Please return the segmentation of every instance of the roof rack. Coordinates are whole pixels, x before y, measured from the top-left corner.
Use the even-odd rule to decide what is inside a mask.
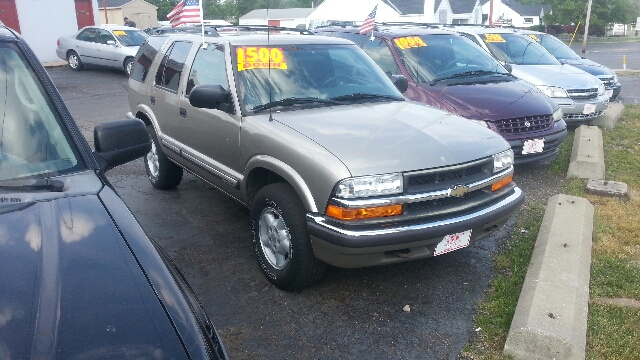
[[[377,22],[374,24],[381,26],[406,26],[421,27],[434,28],[438,28],[442,25],[441,24],[435,23],[431,23],[411,22]]]
[[[305,29],[285,27],[278,26],[262,25],[209,25],[205,27],[215,28],[219,33],[227,33],[250,32],[265,32],[286,31],[298,33],[302,35],[314,35],[313,32]]]

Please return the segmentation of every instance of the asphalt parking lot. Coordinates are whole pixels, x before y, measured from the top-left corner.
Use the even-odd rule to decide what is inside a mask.
[[[493,257],[513,229],[513,220],[497,235],[464,249],[438,257],[389,266],[350,270],[331,268],[319,283],[301,292],[284,292],[270,285],[260,271],[254,257],[250,240],[248,210],[194,176],[186,175],[181,185],[174,191],[160,191],[153,188],[146,177],[142,161],[138,160],[110,171],[108,177],[147,233],[163,247],[186,275],[219,331],[231,357],[238,359],[286,359],[331,358],[455,359],[475,331],[472,320],[475,308],[492,276]],[[91,68],[82,72],[74,72],[66,67],[48,69],[50,74],[87,139],[91,142],[93,127],[96,123],[124,118],[128,108],[125,74],[119,71]],[[516,168],[515,180],[525,191],[528,201],[545,202],[549,197],[558,193],[564,181],[563,177],[545,175],[547,164],[535,164]],[[635,91],[623,83],[623,98]],[[410,312],[402,310],[407,304]]]

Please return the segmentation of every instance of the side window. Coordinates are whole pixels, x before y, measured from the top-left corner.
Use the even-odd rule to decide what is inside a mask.
[[[77,35],[76,39],[83,41],[92,42],[96,42],[98,31],[98,29],[94,28],[87,28],[81,32]]]
[[[459,34],[471,40],[476,44],[480,46],[481,46],[480,42],[473,36],[463,33],[461,33]]]
[[[136,55],[133,66],[130,78],[137,81],[144,83],[148,74],[149,69],[158,52],[158,49],[163,45],[167,38],[165,37],[158,37],[154,36],[148,38],[146,42],[140,47]]]
[[[227,72],[224,53],[224,46],[216,46],[210,45],[206,48],[200,48],[195,57],[187,83],[186,91],[185,95],[189,95],[194,86],[199,85],[221,85],[225,90],[229,90],[229,84],[227,76]]]
[[[115,39],[113,35],[109,32],[105,30],[100,30],[97,38],[97,42],[101,44],[105,44],[106,45],[108,40],[115,41]]]
[[[164,57],[156,75],[155,82],[156,85],[167,89],[174,92],[178,92],[178,87],[180,80],[181,73],[184,67],[185,61],[192,44],[191,42],[178,41],[173,44]]]
[[[387,75],[396,75],[401,74],[400,70],[389,48],[384,40],[377,38],[372,41],[366,41],[363,48],[364,50],[376,63]]]

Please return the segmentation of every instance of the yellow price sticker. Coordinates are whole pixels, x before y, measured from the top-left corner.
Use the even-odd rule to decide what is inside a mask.
[[[125,31],[121,30],[117,30],[113,31],[113,34],[117,36],[125,36],[127,35]]]
[[[283,52],[281,48],[255,47],[240,47],[236,49],[237,59],[238,71],[253,69],[264,69],[268,68],[275,69],[287,69],[287,64]]]
[[[540,39],[534,34],[529,34],[529,38],[530,37],[537,42],[540,42]]]
[[[395,44],[402,50],[410,48],[414,48],[427,46],[427,44],[418,36],[407,36],[409,37],[395,38],[394,40]]]
[[[503,37],[499,34],[485,34],[486,42],[506,42]]]

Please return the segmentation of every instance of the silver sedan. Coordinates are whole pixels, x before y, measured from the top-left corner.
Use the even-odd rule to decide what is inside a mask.
[[[63,36],[58,39],[56,52],[58,57],[67,61],[70,67],[75,70],[82,70],[85,65],[93,65],[120,68],[130,75],[134,57],[140,45],[144,43],[148,35],[142,31],[134,28],[118,25],[87,26],[71,36]]]

